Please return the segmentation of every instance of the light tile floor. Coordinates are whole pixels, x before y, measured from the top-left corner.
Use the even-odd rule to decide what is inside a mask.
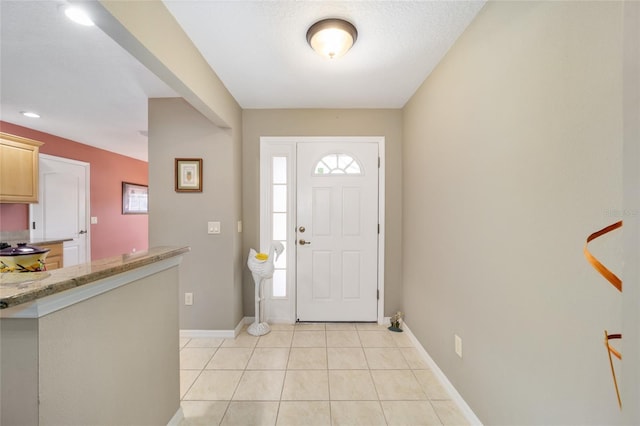
[[[281,425],[302,426],[325,425],[408,425],[468,425],[457,407],[429,369],[407,335],[386,330],[386,326],[374,324],[326,324],[273,325],[271,333],[260,337],[250,336],[245,330],[235,339],[196,338],[180,340],[180,388],[184,419],[180,425]]]

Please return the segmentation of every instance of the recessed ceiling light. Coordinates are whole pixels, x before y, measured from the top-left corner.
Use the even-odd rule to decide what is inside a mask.
[[[70,6],[65,9],[65,15],[74,22],[86,26],[91,26],[95,25],[87,13],[82,9],[78,7],[74,6]]]
[[[21,111],[20,113],[25,116],[31,118],[40,118],[40,115],[34,112],[28,111]]]

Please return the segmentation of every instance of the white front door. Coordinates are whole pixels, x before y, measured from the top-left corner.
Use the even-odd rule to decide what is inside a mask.
[[[296,270],[297,320],[302,321],[376,321],[378,317],[378,178],[379,156],[377,143],[319,143],[300,143],[297,147],[297,214],[296,241],[297,259]]]
[[[39,166],[39,203],[31,205],[30,211],[31,225],[31,239],[43,239],[50,240],[60,238],[72,238],[72,241],[65,242],[63,246],[63,266],[66,267],[90,261],[88,229],[88,218],[87,197],[89,177],[89,164],[73,160],[41,154]]]

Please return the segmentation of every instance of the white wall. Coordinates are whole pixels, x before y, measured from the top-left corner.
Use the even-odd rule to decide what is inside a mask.
[[[622,2],[489,2],[404,109],[403,182],[403,298],[406,322],[484,424],[616,424],[621,422],[603,339],[603,330],[621,332],[622,295],[597,274],[583,257],[582,249],[587,235],[618,220],[623,204],[622,179]],[[622,232],[617,232],[593,243],[591,249],[605,264],[618,273],[622,270]],[[463,359],[454,354],[454,333],[463,339]]]

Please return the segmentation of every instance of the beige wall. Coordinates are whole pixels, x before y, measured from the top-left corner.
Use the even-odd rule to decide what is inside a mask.
[[[0,425],[38,425],[38,319],[14,319],[2,318],[0,322]]]
[[[621,390],[625,403],[623,414],[625,424],[640,424],[640,391],[640,355],[640,311],[639,307],[640,291],[638,284],[640,280],[640,210],[640,36],[640,1],[626,1],[624,5],[624,116],[624,218],[624,252],[625,260],[622,278],[624,282],[623,314],[623,326],[622,333],[625,340],[623,359],[632,361],[625,363],[622,371]]]
[[[163,425],[169,422],[180,407],[178,332],[178,312],[175,302],[178,284],[178,267],[173,267],[48,315],[40,319],[39,368],[40,381],[39,390],[40,425]]]
[[[240,237],[237,231],[237,222],[240,218],[240,174],[239,155],[240,145],[230,130],[220,129],[181,98],[153,99],[149,101],[149,224],[150,246],[167,245],[191,246],[191,252],[185,256],[181,269],[180,294],[176,302],[180,305],[180,328],[188,330],[233,330],[242,318],[242,306]],[[203,189],[201,193],[175,193],[174,158],[203,158]],[[207,221],[221,221],[221,234],[207,234]],[[184,292],[193,292],[193,306],[184,306]]]
[[[149,111],[149,181],[150,193],[149,244],[190,245],[193,251],[186,261],[189,266],[183,269],[179,300],[181,329],[232,330],[242,318],[242,273],[241,236],[236,230],[242,213],[241,108],[161,1],[131,2],[103,0],[90,3],[92,16],[99,27],[179,94],[182,99],[150,100]],[[173,179],[173,160],[178,157],[204,158],[204,191],[200,194],[175,194]],[[207,221],[222,221],[222,235],[206,235]],[[194,292],[194,305],[187,308],[184,304],[184,292]]]
[[[621,328],[622,296],[592,269],[581,254],[587,234],[618,220],[622,205],[622,2],[489,2],[404,109],[403,167],[403,302],[407,323],[484,424],[617,424],[621,422],[603,341],[603,330],[618,332]],[[613,271],[622,271],[621,231],[593,243],[592,249]],[[463,339],[463,360],[454,354],[454,333]]]
[[[243,219],[244,223],[243,252],[247,253],[250,247],[258,248],[260,243],[259,232],[259,142],[261,136],[384,136],[386,153],[386,186],[385,285],[385,314],[389,315],[401,308],[402,277],[401,268],[401,206],[402,202],[401,167],[402,114],[400,110],[346,110],[305,109],[301,110],[243,110]],[[247,316],[253,315],[254,308],[253,295],[253,280],[245,267],[244,282],[244,311]]]
[[[180,404],[178,329],[178,310],[175,301],[178,289],[178,267],[174,266],[36,319],[0,319],[1,406],[1,425],[166,425],[178,411]]]

